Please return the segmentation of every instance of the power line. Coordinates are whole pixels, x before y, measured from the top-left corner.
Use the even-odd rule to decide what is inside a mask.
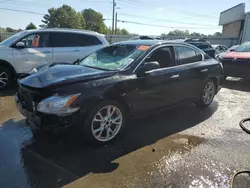
[[[38,15],[46,15],[41,13],[31,11],[27,11],[15,9],[4,8],[0,8],[0,10],[14,11],[17,12],[28,13]]]
[[[200,14],[195,13],[183,10],[172,8],[166,8],[166,10],[173,10],[180,13],[177,14],[182,15],[188,17],[194,18],[193,17],[200,19],[204,19],[204,18],[208,19],[213,20],[217,19],[218,16],[214,15]],[[153,5],[148,5],[144,3],[142,4],[136,5],[136,3],[135,1],[132,5],[130,2],[124,1],[122,1],[118,2],[124,5],[122,6],[127,6],[135,8],[139,9],[138,8],[139,5],[141,9],[142,7],[146,8],[150,8],[151,10],[152,6]]]
[[[162,19],[150,17],[143,16],[139,15],[124,13],[120,13],[118,14],[124,15],[130,17],[134,17],[132,18],[138,17],[142,18],[147,19],[158,21],[162,21],[175,23],[186,24],[186,25],[195,24],[195,23],[186,22],[171,20],[166,19]],[[198,24],[196,25],[203,26],[212,26],[210,25]]]
[[[13,0],[3,0],[1,1],[0,2],[3,3],[7,3],[20,5],[25,6],[31,6],[35,7],[48,8],[51,6],[49,5],[48,5],[32,2],[23,1]]]
[[[170,26],[158,25],[154,24],[150,24],[138,22],[123,20],[116,20],[119,22],[124,23],[128,23],[140,25],[150,26],[157,27],[170,28],[175,29],[173,28],[180,29],[218,29],[214,27],[213,28],[203,27],[186,27]],[[112,20],[110,19],[104,19],[107,20]]]
[[[112,2],[111,1],[107,2],[108,1],[95,0],[80,0],[84,2],[88,1],[86,2],[97,3],[107,3],[112,4]]]

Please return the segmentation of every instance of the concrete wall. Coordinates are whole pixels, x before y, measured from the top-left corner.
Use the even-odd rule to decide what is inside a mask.
[[[235,21],[231,23],[223,25],[222,36],[227,37],[240,37],[241,30],[243,22],[244,21],[239,20],[241,21]]]

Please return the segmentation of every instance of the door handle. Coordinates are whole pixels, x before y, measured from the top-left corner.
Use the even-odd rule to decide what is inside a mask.
[[[208,69],[203,69],[199,72],[208,72]]]
[[[80,52],[80,50],[75,50],[72,52]]]
[[[174,75],[169,78],[173,79],[179,78],[179,75]]]
[[[45,51],[42,53],[52,53],[49,51]]]

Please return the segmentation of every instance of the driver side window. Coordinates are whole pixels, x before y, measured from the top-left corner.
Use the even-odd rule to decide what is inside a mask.
[[[20,42],[23,42],[26,48],[37,48],[48,47],[49,45],[49,34],[47,33],[43,33],[41,34],[32,34],[22,39]]]
[[[146,59],[146,63],[147,62],[157,61],[159,64],[161,69],[162,68],[170,67],[174,66],[174,62],[173,47],[167,46],[169,47],[163,47],[155,50],[151,55],[151,56]]]

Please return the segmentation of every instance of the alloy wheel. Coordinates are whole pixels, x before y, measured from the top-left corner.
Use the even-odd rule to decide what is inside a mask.
[[[117,107],[112,105],[108,105],[100,109],[95,115],[92,121],[91,129],[94,136],[98,141],[105,142],[109,141],[112,139],[117,135],[121,128],[123,121],[123,116],[120,109]]]
[[[215,86],[213,82],[207,82],[204,88],[203,95],[203,100],[205,104],[210,104],[212,101],[214,97],[215,90]]]
[[[8,82],[8,76],[6,72],[0,72],[0,88],[1,88],[5,87]]]

